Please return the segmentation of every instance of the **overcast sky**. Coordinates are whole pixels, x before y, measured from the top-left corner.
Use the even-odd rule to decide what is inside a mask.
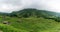
[[[13,11],[17,11],[25,8],[34,8],[42,10],[54,11],[55,12],[60,12],[60,0],[0,0],[0,12],[9,12],[9,13]]]

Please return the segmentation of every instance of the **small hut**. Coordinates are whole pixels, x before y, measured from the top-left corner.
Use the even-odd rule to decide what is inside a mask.
[[[8,21],[3,21],[3,24],[10,24],[10,22]]]

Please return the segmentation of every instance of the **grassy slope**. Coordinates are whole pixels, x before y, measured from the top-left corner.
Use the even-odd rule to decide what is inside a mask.
[[[1,24],[0,25],[0,31],[7,32],[27,32],[27,31],[15,28],[12,26]]]
[[[34,17],[26,18],[12,18],[14,17],[10,18],[10,17],[5,19],[10,22],[12,22],[8,25],[2,24],[0,24],[0,30],[4,31],[2,32],[7,32],[5,31],[10,32],[8,31],[13,32],[17,32],[15,31],[19,32],[21,31],[22,32],[59,32],[60,28],[60,23],[59,23],[55,21],[50,19],[38,18],[32,18]],[[0,23],[2,23],[1,20],[2,22],[2,18],[0,18]],[[18,22],[18,20],[19,20],[19,21]]]

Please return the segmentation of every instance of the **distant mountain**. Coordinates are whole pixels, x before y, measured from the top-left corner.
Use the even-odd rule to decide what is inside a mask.
[[[0,12],[0,16],[6,16],[10,14],[11,13],[8,13]]]
[[[23,17],[32,17],[30,16],[37,17],[52,17],[57,15],[57,13],[49,11],[42,10],[32,9],[22,9],[24,10],[16,11],[15,13],[15,11],[11,13],[11,16]]]
[[[60,13],[57,13],[56,16],[60,17]]]
[[[60,16],[60,13],[57,13],[49,11],[43,10],[31,9],[22,9],[24,10],[14,11],[11,13],[4,13],[0,12],[0,15],[2,15],[12,16],[15,17],[13,16],[18,17],[33,17],[31,16],[36,17],[56,17]]]
[[[34,17],[38,18],[42,17],[48,19],[52,19],[56,21],[60,21],[60,13],[57,13],[49,11],[43,10],[31,9],[22,9],[24,10],[14,11],[11,13],[0,13],[0,15],[5,16],[15,17],[22,18]]]

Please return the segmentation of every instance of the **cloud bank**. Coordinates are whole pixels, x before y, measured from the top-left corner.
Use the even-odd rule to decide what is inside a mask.
[[[0,12],[5,12],[9,13],[13,11],[17,11],[25,8],[34,8],[42,10],[46,10],[56,12],[60,12],[60,0],[0,0]]]

